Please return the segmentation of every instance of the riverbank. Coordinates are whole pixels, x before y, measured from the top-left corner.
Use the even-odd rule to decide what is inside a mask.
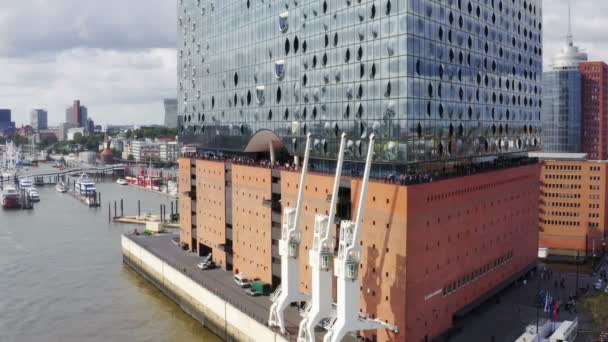
[[[218,269],[202,271],[195,267],[201,258],[176,247],[171,241],[172,235],[141,236],[123,235],[122,242],[123,261],[161,290],[187,313],[221,338],[228,341],[288,341],[289,336],[295,337],[297,333],[297,324],[300,319],[297,309],[292,307],[287,310],[286,322],[288,333],[287,338],[269,328],[266,324],[271,303],[268,297],[250,297],[233,283],[231,273]]]

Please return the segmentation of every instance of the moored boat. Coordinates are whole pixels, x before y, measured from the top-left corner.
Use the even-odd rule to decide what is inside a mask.
[[[0,197],[0,203],[3,208],[8,209],[20,208],[20,195],[16,188],[12,186],[5,186],[3,191]]]
[[[28,189],[33,187],[33,182],[30,180],[26,178],[27,179],[21,179],[19,182],[19,187],[22,189]]]
[[[62,182],[61,182],[57,184],[55,188],[57,192],[63,193],[67,192],[67,189],[64,183]]]
[[[96,193],[96,186],[94,182],[90,179],[86,173],[83,173],[78,179],[75,184],[75,189],[76,193],[81,195],[88,196],[95,195]]]
[[[27,190],[27,194],[31,202],[39,202],[40,200],[40,198],[38,190],[35,188],[30,188]]]

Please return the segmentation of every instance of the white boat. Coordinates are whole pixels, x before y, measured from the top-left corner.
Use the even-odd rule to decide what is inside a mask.
[[[178,193],[178,189],[177,182],[172,181],[168,181],[167,186],[168,193],[172,195],[177,195]]]
[[[40,198],[38,190],[35,188],[29,188],[27,191],[28,196],[31,202],[39,202],[40,200]]]
[[[86,173],[83,173],[78,179],[75,184],[75,192],[78,194],[88,196],[95,195],[96,193],[96,186],[94,182],[90,179]]]
[[[21,189],[28,189],[33,187],[34,185],[32,181],[26,178],[27,179],[22,179],[19,181],[19,185]]]
[[[67,191],[67,189],[64,183],[62,182],[61,182],[57,184],[55,188],[57,192],[64,193],[68,192]]]
[[[123,185],[128,185],[129,183],[124,179],[119,179],[115,182],[118,184],[121,185],[125,186]]]

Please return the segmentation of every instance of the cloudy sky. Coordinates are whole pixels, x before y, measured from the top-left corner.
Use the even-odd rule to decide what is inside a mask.
[[[89,107],[89,113],[98,123],[143,124],[162,123],[163,113],[162,98],[176,96],[176,54],[174,49],[176,38],[176,0],[0,0],[0,107],[13,108],[13,117],[19,124],[28,122],[27,111],[32,108],[48,108],[50,123],[55,124],[64,120],[66,108],[76,97]],[[573,24],[576,43],[588,51],[592,60],[608,60],[608,0],[573,0]],[[564,44],[567,27],[566,0],[544,0],[545,62]]]

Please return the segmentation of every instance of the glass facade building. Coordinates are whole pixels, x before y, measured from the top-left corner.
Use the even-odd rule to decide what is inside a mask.
[[[559,69],[545,72],[543,78],[543,105],[541,118],[542,122],[543,148],[545,152],[564,153],[576,153],[581,152],[581,78],[580,68],[571,68]]]
[[[36,130],[46,130],[48,127],[48,113],[46,110],[42,109],[34,109],[30,111],[30,123],[32,127]]]
[[[177,99],[165,99],[164,102],[165,114],[164,121],[164,125],[169,128],[175,128],[178,126],[177,113],[178,108],[177,110],[178,105],[177,103]]]
[[[334,158],[341,131],[348,134],[347,160],[364,159],[368,137],[373,131],[377,136],[375,149],[378,161],[393,163],[440,161],[527,152],[541,148],[542,9],[540,0],[280,0],[178,0],[178,112],[183,142],[211,150],[244,151],[252,138],[260,131],[269,130],[281,138],[289,154],[302,156],[306,133],[313,135],[313,158]]]

